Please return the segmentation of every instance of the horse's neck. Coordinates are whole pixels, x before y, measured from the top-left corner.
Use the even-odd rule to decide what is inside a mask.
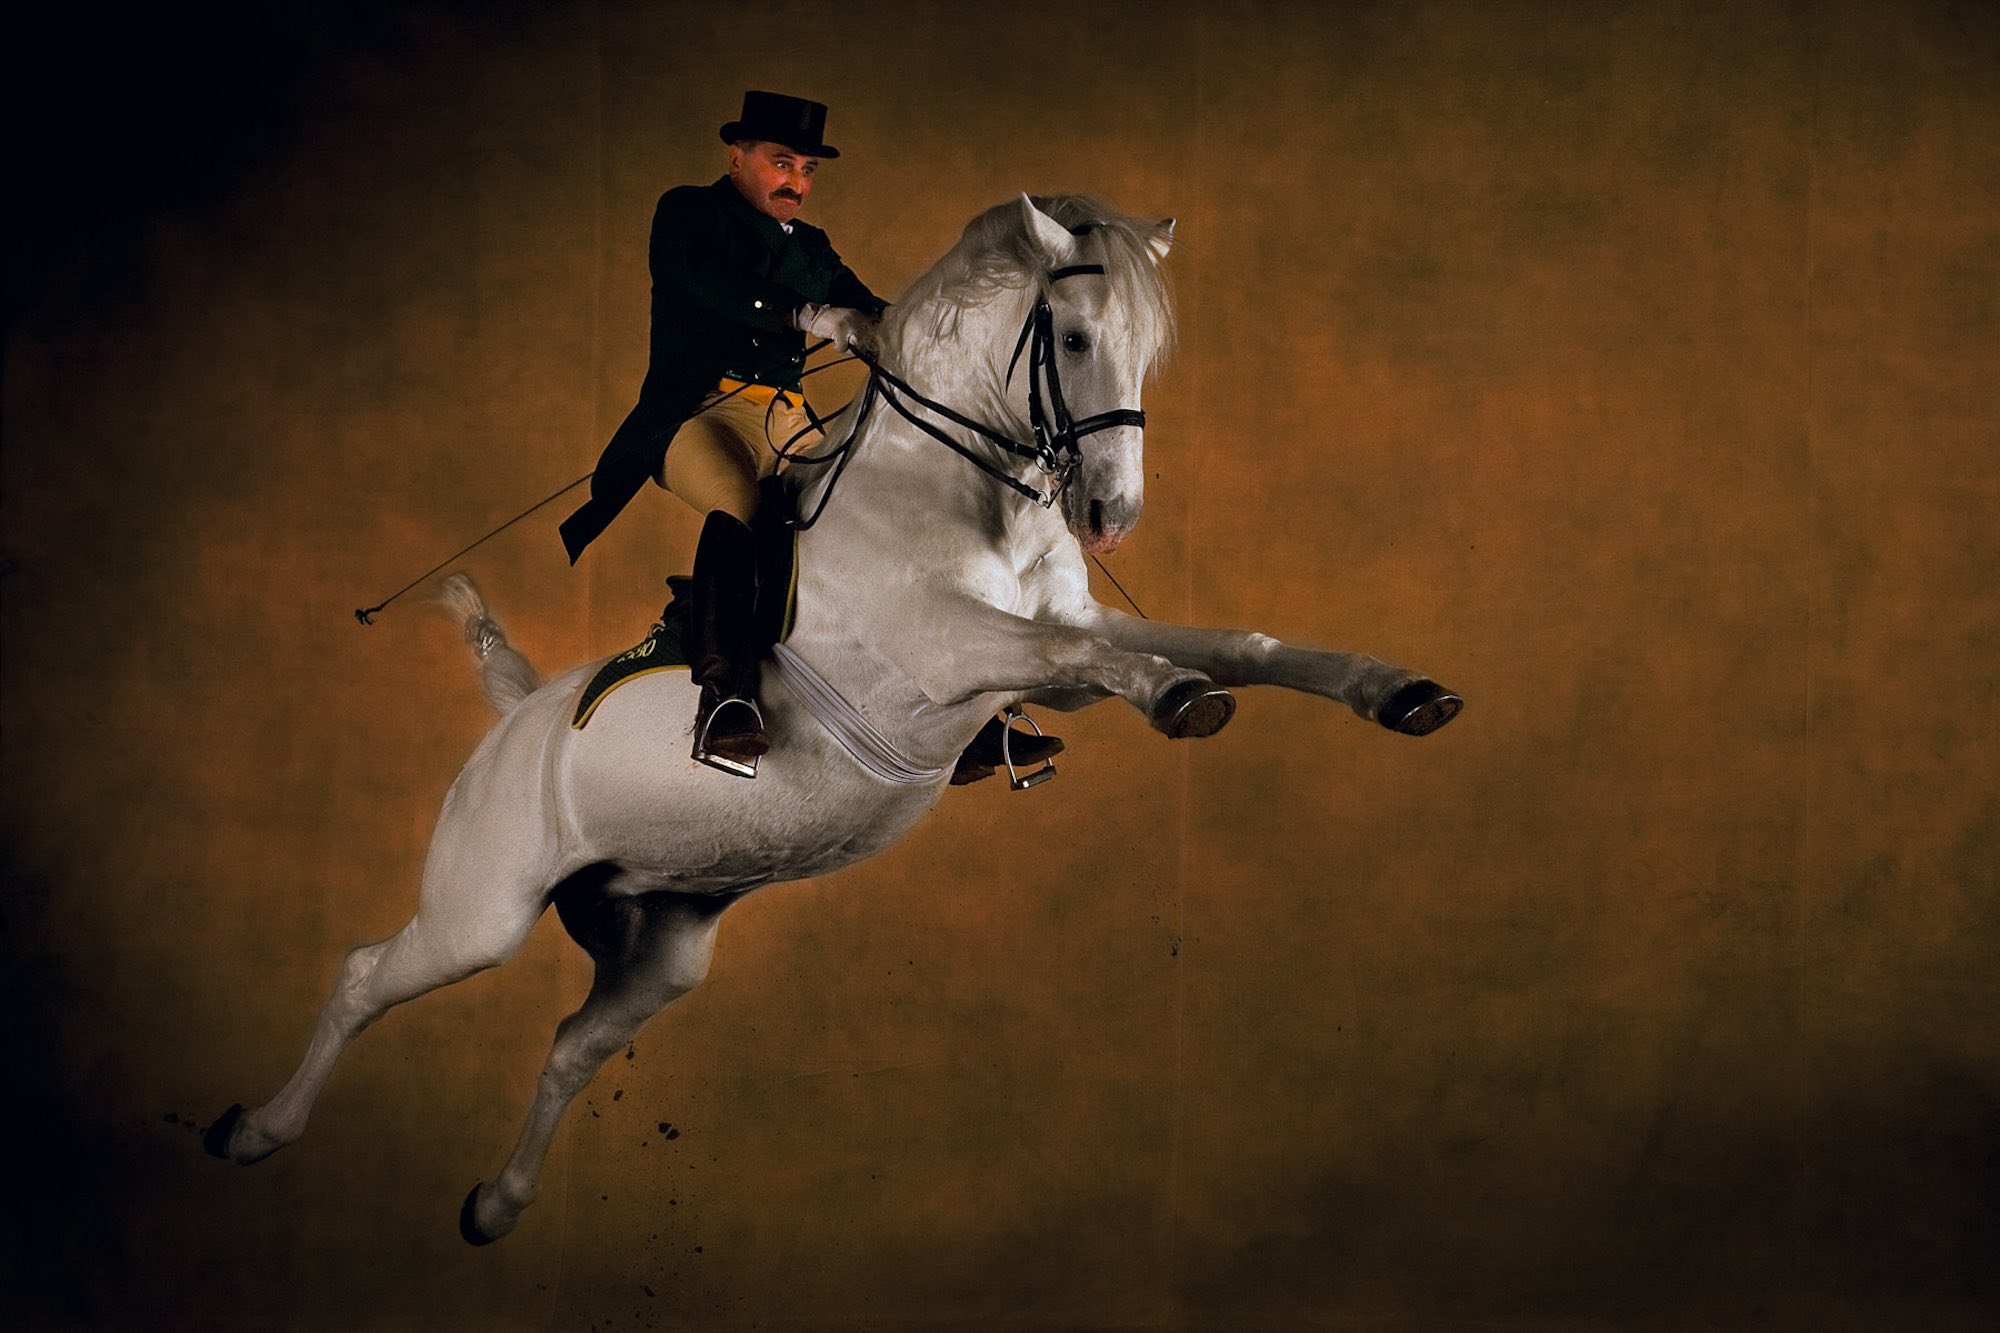
[[[943,529],[969,529],[988,547],[1007,538],[1009,530],[1033,519],[1017,494],[920,428],[879,396],[854,440],[854,458],[828,502],[824,519],[829,537],[861,528],[872,542],[935,551]],[[1008,361],[1028,299],[1019,292],[1001,292],[991,301],[954,312],[949,336],[931,336],[932,311],[918,309],[907,317],[902,345],[889,353],[888,367],[920,394],[1002,434],[1024,440],[1029,429],[1008,382]],[[997,471],[1016,476],[1026,469],[1020,458],[900,394],[906,406]]]
[[[985,718],[985,709],[976,704],[937,708],[875,648],[882,618],[918,614],[914,589],[959,583],[966,593],[1011,610],[1008,571],[1030,562],[1020,551],[1047,539],[1054,519],[878,401],[854,439],[852,461],[836,482],[817,523],[801,535],[799,599],[793,645],[858,707],[917,754],[955,754]],[[1019,317],[1007,300],[963,311],[956,338],[917,337],[893,369],[919,391],[959,413],[1019,438],[1026,427],[1007,400],[1006,363]],[[911,407],[1000,468],[1017,472],[1020,461],[999,448],[911,403]],[[832,438],[840,439],[851,426],[843,421]]]
[[[936,337],[929,331],[939,325],[939,301],[904,318],[901,344],[891,353],[899,364],[892,367],[920,393],[1000,432],[1018,435],[1026,427],[1008,393],[1008,360],[1025,313],[1024,297],[1018,292],[1002,292],[985,302],[944,313],[943,322],[949,333]]]

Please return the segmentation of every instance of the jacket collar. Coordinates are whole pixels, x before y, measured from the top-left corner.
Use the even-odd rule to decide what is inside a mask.
[[[709,187],[722,198],[724,211],[752,230],[770,251],[774,252],[782,248],[791,237],[775,219],[753,207],[728,175],[724,174]],[[795,230],[801,224],[794,222]]]

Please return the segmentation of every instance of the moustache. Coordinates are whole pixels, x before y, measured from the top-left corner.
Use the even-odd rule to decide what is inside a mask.
[[[787,199],[800,202],[801,198],[797,193],[793,192],[788,189],[780,189],[773,192],[769,197],[773,199]]]

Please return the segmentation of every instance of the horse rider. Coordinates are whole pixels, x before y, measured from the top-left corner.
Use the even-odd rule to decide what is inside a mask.
[[[800,390],[807,335],[870,351],[885,304],[841,261],[824,232],[798,218],[821,164],[840,155],[824,141],[825,104],[771,92],[748,91],[739,117],[721,126],[728,171],[715,182],[669,189],[659,200],[648,245],[652,290],[650,362],[637,403],[605,447],[592,477],[590,499],[560,525],[572,564],[651,478],[705,516],[693,567],[690,675],[701,689],[691,757],[726,772],[750,778],[770,744],[756,700],[759,645],[755,640],[756,546],[750,526],[759,506],[759,482],[775,472],[780,447],[811,429]],[[1001,762],[1002,723],[995,718],[960,758],[954,783],[986,776]],[[1035,762],[1061,749],[1056,737],[1014,736],[1014,761]]]

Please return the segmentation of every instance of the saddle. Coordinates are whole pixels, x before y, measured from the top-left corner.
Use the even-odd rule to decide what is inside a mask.
[[[768,661],[773,647],[788,638],[795,620],[798,571],[794,492],[782,477],[772,477],[759,484],[763,495],[752,527],[758,570],[758,590],[753,622],[757,658]],[[579,692],[570,727],[581,731],[608,694],[634,679],[660,671],[688,669],[692,637],[692,578],[678,573],[666,579],[671,599],[640,643],[606,661]],[[1012,789],[1023,790],[1055,776],[1053,756],[1064,748],[1060,738],[1048,736],[1016,710],[990,720],[956,762],[950,785],[965,785],[989,777],[1005,767]],[[1013,731],[1015,720],[1026,721],[1032,732]]]

